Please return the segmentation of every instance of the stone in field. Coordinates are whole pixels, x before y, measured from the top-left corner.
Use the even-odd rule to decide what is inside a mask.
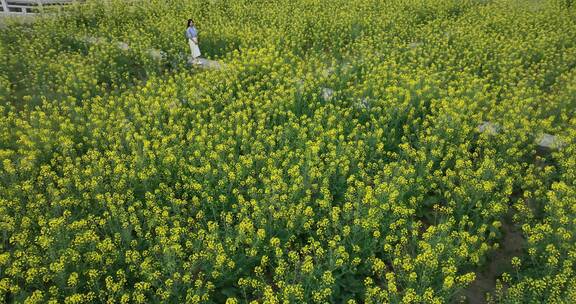
[[[368,109],[370,108],[370,104],[369,99],[368,97],[364,97],[359,101],[355,102],[354,106],[357,108],[362,109]]]
[[[408,48],[414,49],[424,44],[422,43],[424,42],[418,41],[414,41],[416,42],[411,42],[408,46],[410,47]]]
[[[326,101],[328,101],[332,99],[334,94],[334,90],[329,88],[322,88],[322,98]]]
[[[536,142],[538,146],[542,148],[551,149],[561,148],[565,145],[564,144],[558,137],[550,134],[544,133],[537,137]]]
[[[97,44],[106,42],[106,39],[105,39],[101,37],[86,36],[82,38],[82,40],[88,43],[93,44]]]
[[[500,125],[488,121],[484,121],[477,127],[478,131],[482,133],[486,133],[490,135],[494,135],[498,134],[501,130],[501,129]]]
[[[325,68],[322,72],[322,75],[325,77],[327,77],[335,73],[335,68],[333,67],[327,67],[329,68]]]
[[[130,49],[129,45],[125,42],[119,41],[121,42],[117,42],[117,45],[120,50],[124,51],[128,51]]]
[[[222,69],[223,65],[220,62],[203,58],[198,58],[195,60],[190,57],[188,57],[188,64],[190,64],[198,67],[204,69],[214,69],[218,70]]]
[[[160,61],[166,58],[166,54],[164,51],[157,49],[149,49],[148,52],[151,58],[157,61]]]

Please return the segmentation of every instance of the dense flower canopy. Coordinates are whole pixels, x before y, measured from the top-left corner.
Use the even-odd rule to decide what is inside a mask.
[[[112,1],[104,5],[99,0],[69,6],[64,15],[39,17],[33,24],[10,24],[0,31],[0,184],[0,300],[21,303],[441,303],[471,300],[501,303],[576,303],[576,12],[569,1],[465,0],[192,0]],[[188,17],[196,21],[202,53],[225,64],[225,69],[203,70],[186,65],[187,44],[183,34]],[[554,134],[564,145],[554,149],[540,149],[535,142],[543,133]],[[499,129],[481,133],[478,126],[488,121]],[[149,49],[162,50],[167,58],[150,58]]]

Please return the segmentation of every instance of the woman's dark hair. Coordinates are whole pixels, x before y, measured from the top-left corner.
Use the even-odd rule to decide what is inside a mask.
[[[192,19],[188,19],[187,24],[188,27],[192,26],[190,25],[194,23]]]

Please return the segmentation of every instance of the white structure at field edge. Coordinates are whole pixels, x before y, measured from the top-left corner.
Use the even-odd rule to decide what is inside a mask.
[[[66,4],[71,3],[78,0],[0,0],[0,16],[21,15],[29,15],[43,10],[44,6],[50,6]]]

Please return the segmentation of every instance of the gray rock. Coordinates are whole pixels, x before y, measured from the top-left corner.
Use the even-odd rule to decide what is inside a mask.
[[[203,58],[198,58],[195,60],[190,57],[188,58],[188,63],[194,66],[196,66],[203,69],[212,69],[219,70],[223,68],[223,66],[220,62]]]
[[[128,44],[124,42],[120,41],[121,42],[117,42],[117,45],[120,50],[124,51],[128,51],[130,48]]]
[[[200,58],[196,59],[196,61],[193,57],[192,59],[192,56],[188,56],[187,59],[187,63],[190,65],[199,65],[201,63]]]
[[[477,128],[477,130],[482,133],[486,133],[490,135],[494,135],[498,134],[501,130],[501,126],[495,123],[494,123],[487,121],[483,121]]]
[[[160,61],[166,58],[166,54],[164,51],[157,49],[149,49],[148,52],[149,56],[153,59],[157,61]]]
[[[422,43],[424,42],[418,41],[414,41],[416,42],[411,42],[408,46],[409,48],[414,49],[424,44]]]
[[[329,67],[325,69],[322,72],[323,76],[326,77],[330,76],[330,75],[334,74],[335,70],[335,68],[333,67]]]
[[[536,142],[539,147],[543,148],[552,149],[556,149],[561,148],[566,144],[561,141],[561,139],[554,135],[544,133],[537,137]]]
[[[91,44],[98,44],[105,43],[107,39],[100,37],[86,36],[82,38],[83,41],[88,43]]]
[[[322,98],[326,101],[328,101],[332,99],[334,94],[335,93],[333,89],[327,88],[322,88]]]
[[[360,100],[356,102],[355,102],[354,106],[359,109],[369,109],[370,107],[370,102],[368,97],[365,97]]]

